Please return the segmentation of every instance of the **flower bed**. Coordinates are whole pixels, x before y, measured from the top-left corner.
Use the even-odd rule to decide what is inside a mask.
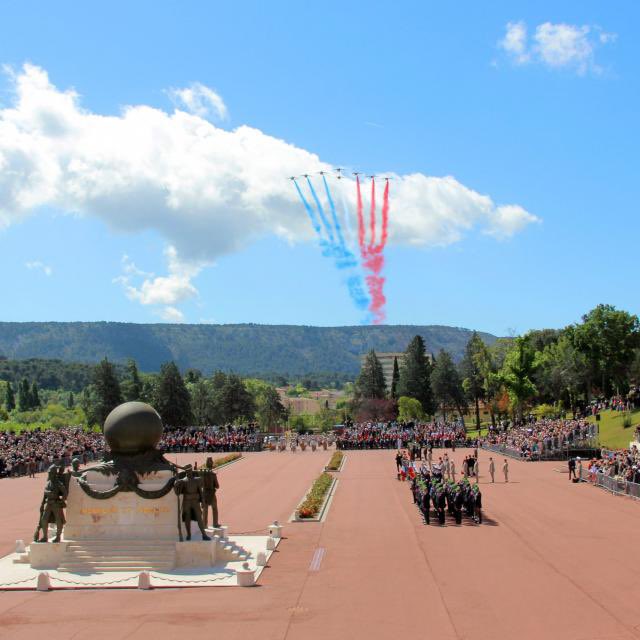
[[[213,465],[214,469],[239,459],[242,457],[242,454],[238,452],[235,452],[213,460]]]
[[[333,477],[325,472],[316,479],[305,499],[296,511],[296,517],[300,519],[308,519],[315,518],[319,513],[323,505],[326,496],[333,482]]]
[[[342,463],[344,457],[344,453],[339,450],[334,452],[326,468],[327,471],[338,471]]]

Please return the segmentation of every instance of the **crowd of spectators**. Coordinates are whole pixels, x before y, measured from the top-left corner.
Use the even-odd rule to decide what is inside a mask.
[[[535,459],[552,452],[559,451],[587,442],[596,434],[596,426],[583,419],[536,419],[532,417],[525,424],[501,430],[491,429],[486,438],[482,440],[482,445],[517,452],[522,458]]]
[[[366,423],[354,423],[346,425],[336,436],[336,446],[340,449],[404,449],[413,446],[418,446],[423,448],[427,446],[442,447],[450,447],[455,444],[462,445],[467,443],[465,430],[461,423],[440,422],[420,423],[410,423],[388,422],[382,423],[368,422]]]
[[[68,427],[59,429],[24,431],[20,433],[9,432],[0,432],[0,477],[10,477],[33,474],[44,471],[53,463],[69,466],[73,458],[78,457],[83,464],[101,458],[105,451],[105,442],[102,432],[87,431],[80,427]],[[258,434],[255,425],[236,427],[230,426],[184,427],[166,429],[158,449],[167,452],[228,452],[260,450],[262,446],[262,436]]]
[[[613,451],[604,449],[601,452],[601,458],[584,461],[580,461],[578,474],[581,479],[585,479],[586,474],[588,480],[595,483],[599,483],[599,475],[616,480],[640,485],[640,451],[634,446],[630,449]]]
[[[166,452],[236,452],[261,450],[262,444],[262,438],[254,424],[243,426],[208,426],[202,427],[194,426],[166,429],[159,445],[159,449]]]
[[[42,430],[24,431],[20,433],[6,432],[0,432],[0,477],[12,477],[22,475],[30,475],[46,470],[53,462],[69,465],[73,457],[77,457],[84,463],[96,459],[101,456],[104,450],[104,439],[102,433],[86,431],[80,427],[67,427],[55,430]]]

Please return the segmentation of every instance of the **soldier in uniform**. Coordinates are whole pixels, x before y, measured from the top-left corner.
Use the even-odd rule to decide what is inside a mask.
[[[54,542],[60,542],[63,529],[65,523],[65,519],[63,510],[66,506],[67,489],[63,478],[61,477],[57,466],[51,465],[48,471],[48,479],[46,484],[40,512],[41,514],[39,524],[34,537],[34,541],[39,542],[48,542],[48,524],[55,522],[56,526],[56,535]],[[43,536],[38,540],[38,534],[40,530]]]
[[[196,520],[202,535],[202,540],[210,540],[205,531],[202,512],[202,504],[204,503],[203,486],[202,478],[194,476],[192,465],[186,465],[184,469],[186,476],[177,480],[174,486],[174,490],[178,496],[182,496],[181,513],[182,522],[184,522],[186,531],[186,539],[191,541],[191,521]]]
[[[491,478],[492,483],[496,482],[495,481],[495,465],[492,457],[490,457],[489,460],[489,471]]]
[[[204,527],[207,528],[208,524],[208,520],[209,508],[211,508],[212,518],[212,523],[213,527],[220,527],[218,511],[216,492],[219,488],[219,482],[213,466],[213,459],[208,456],[205,468],[201,470],[201,475],[203,483],[203,497],[204,495],[203,508],[204,513],[203,515]]]

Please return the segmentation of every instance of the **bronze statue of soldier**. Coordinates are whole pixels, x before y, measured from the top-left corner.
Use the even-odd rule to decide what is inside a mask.
[[[193,468],[191,465],[184,466],[185,476],[177,479],[173,487],[181,502],[180,509],[181,519],[185,526],[186,532],[186,539],[191,541],[191,524],[192,520],[196,520],[204,541],[212,539],[206,535],[203,521],[202,506],[204,504],[203,483],[201,478],[194,475]]]
[[[56,535],[53,542],[57,543],[60,542],[64,525],[66,521],[63,510],[66,506],[67,488],[66,484],[57,466],[51,465],[48,471],[48,477],[40,510],[40,520],[34,536],[34,542],[48,542],[48,527],[50,523],[56,523]],[[40,530],[43,536],[38,540]]]
[[[219,482],[213,466],[213,458],[207,457],[205,468],[200,470],[201,477],[203,482],[203,491],[204,499],[203,503],[204,517],[204,525],[207,529],[208,523],[209,507],[211,510],[213,527],[220,527],[216,492],[219,488]]]

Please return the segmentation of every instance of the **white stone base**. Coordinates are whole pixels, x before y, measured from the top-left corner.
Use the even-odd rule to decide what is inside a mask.
[[[257,562],[258,554],[262,551],[268,561],[274,550],[267,550],[267,536],[230,536],[224,540],[176,542],[176,564],[186,563],[172,570],[148,571],[152,588],[173,587],[238,586],[237,572],[247,571],[242,565],[248,562],[248,571],[253,572],[256,583],[264,567]],[[86,573],[74,573],[47,568],[51,589],[88,588],[138,588],[140,571],[117,571]],[[40,570],[23,561],[20,554],[13,553],[0,559],[0,590],[36,589]],[[66,542],[31,544],[28,549],[30,557],[33,550],[43,562],[48,558],[55,563],[55,555],[61,553],[55,546],[63,550]],[[238,549],[246,550],[248,557],[239,557]],[[216,549],[214,557],[209,554],[212,548]],[[278,545],[281,539],[271,539]]]

